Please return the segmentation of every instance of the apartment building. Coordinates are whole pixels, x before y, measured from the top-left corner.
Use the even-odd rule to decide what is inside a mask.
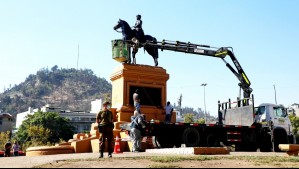
[[[292,105],[288,107],[288,114],[293,114],[299,117],[299,104],[295,103],[293,104]]]
[[[75,127],[75,131],[73,132],[78,133],[89,132],[91,127],[91,124],[95,122],[96,120],[96,113],[101,109],[102,101],[103,100],[96,100],[91,103],[92,110],[91,112],[73,111],[67,110],[63,110],[59,107],[54,105],[48,104],[40,108],[40,111],[45,112],[43,113],[52,112],[56,112],[60,114],[60,116],[64,117],[70,120],[71,125]],[[19,127],[26,118],[27,114],[33,114],[39,110],[39,109],[35,109],[29,108],[28,111],[21,113],[17,114],[16,124],[16,128],[20,128]]]
[[[13,129],[13,123],[14,123],[13,121],[14,119],[12,115],[8,113],[0,113],[0,132],[12,131]]]

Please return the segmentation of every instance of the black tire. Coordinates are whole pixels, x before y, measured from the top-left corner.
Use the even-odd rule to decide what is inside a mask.
[[[260,147],[260,152],[270,152],[272,151],[272,147],[271,136],[270,134],[265,134],[263,139],[262,140]]]
[[[181,147],[182,141],[181,136],[182,138],[182,136],[178,134],[178,135],[173,136],[176,137],[172,140],[174,141],[173,144],[174,142],[174,147],[177,148]]]
[[[170,139],[172,138],[169,138],[161,136],[152,136],[152,141],[154,148],[173,148],[174,146],[174,144],[172,140]]]
[[[239,151],[256,152],[258,148],[257,137],[255,132],[253,131],[246,131],[242,132],[241,138],[241,142],[237,143],[236,146],[235,150],[238,151]]]
[[[252,152],[256,152],[258,148],[255,143],[249,142],[245,143],[242,143],[236,144],[235,151],[241,151]]]
[[[273,150],[276,152],[282,152],[279,148],[279,144],[288,144],[288,138],[286,132],[282,130],[276,130],[278,131],[274,131],[273,146]]]
[[[271,152],[272,150],[272,145],[270,144],[271,145],[266,145],[262,147],[260,147],[260,152]]]
[[[154,148],[161,148],[161,146],[159,142],[157,141],[157,137],[156,136],[152,136],[152,143]]]
[[[293,135],[289,135],[291,136],[288,136],[288,144],[295,144],[295,140]]]
[[[183,142],[185,143],[186,147],[194,147],[199,146],[200,140],[200,135],[197,129],[193,128],[188,128],[184,130],[183,135]]]
[[[207,137],[207,146],[210,147],[219,147],[220,146],[220,142],[218,137],[213,133],[211,135],[210,133]]]

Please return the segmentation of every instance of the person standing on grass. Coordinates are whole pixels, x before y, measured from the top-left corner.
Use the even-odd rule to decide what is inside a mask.
[[[5,143],[5,148],[4,157],[10,157],[11,155],[11,151],[10,153],[12,145],[10,141],[8,140],[6,144]]]
[[[20,147],[17,141],[15,141],[12,147],[13,151],[13,155],[15,156],[19,156],[19,151]]]
[[[105,142],[107,138],[108,146],[108,157],[110,158],[112,157],[113,147],[113,130],[114,126],[113,119],[113,115],[111,111],[109,110],[110,108],[110,102],[104,102],[103,105],[103,109],[97,114],[96,118],[96,122],[98,125],[98,129],[100,134],[99,143],[99,148],[100,154],[99,158],[103,158],[103,154],[105,149]],[[109,105],[109,109],[108,107]]]

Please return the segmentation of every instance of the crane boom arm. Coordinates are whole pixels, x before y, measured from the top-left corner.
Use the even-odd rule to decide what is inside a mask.
[[[246,98],[250,98],[250,95],[252,91],[252,88],[250,88],[251,83],[248,78],[237,59],[231,49],[229,48],[233,49],[230,47],[225,47],[217,48],[206,45],[195,44],[188,42],[172,41],[164,40],[161,42],[147,42],[143,44],[140,44],[144,47],[155,47],[162,50],[168,50],[178,52],[182,52],[186,53],[202,55],[220,58],[224,61],[226,65],[238,79],[240,81],[239,85],[241,89],[242,87],[243,93],[243,97]],[[236,70],[227,62],[226,62],[224,58],[228,55],[231,59],[235,66]],[[213,50],[213,48],[215,49],[217,50]]]

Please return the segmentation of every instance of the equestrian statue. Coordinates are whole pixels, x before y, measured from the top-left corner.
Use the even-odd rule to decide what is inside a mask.
[[[121,32],[123,36],[123,41],[128,42],[132,48],[133,64],[136,64],[136,60],[135,56],[138,51],[138,47],[139,48],[143,47],[147,52],[148,54],[152,56],[154,60],[155,66],[158,66],[158,48],[156,47],[146,45],[142,45],[142,44],[146,44],[146,42],[150,42],[156,44],[157,42],[156,38],[151,36],[152,35],[144,35],[144,33],[142,27],[141,15],[137,15],[137,20],[135,24],[135,26],[133,26],[134,29],[131,28],[129,24],[125,21],[120,19],[114,27],[114,30],[121,28]],[[126,62],[129,63],[131,62],[131,59],[130,59]]]

